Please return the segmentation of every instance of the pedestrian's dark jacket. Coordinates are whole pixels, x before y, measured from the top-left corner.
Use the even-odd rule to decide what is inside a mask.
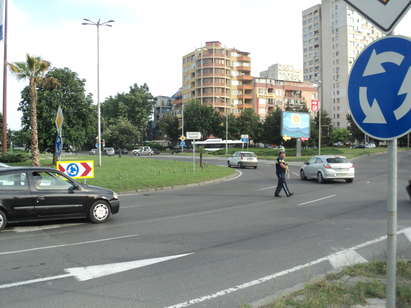
[[[281,167],[281,164],[287,165],[287,162],[286,164],[285,159],[283,159],[279,157],[278,157],[276,161],[276,174],[278,175],[282,175],[286,173],[286,169]]]

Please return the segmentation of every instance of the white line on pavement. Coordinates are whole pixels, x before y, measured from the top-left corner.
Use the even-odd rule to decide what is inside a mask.
[[[5,289],[10,288],[37,283],[49,281],[62,279],[67,278],[72,276],[72,274],[61,274],[63,275],[59,275],[50,277],[34,279],[25,281],[12,283],[1,285],[0,284],[0,289]]]
[[[81,225],[85,223],[71,223],[69,224],[55,224],[51,225],[35,226],[34,226],[14,227],[6,230],[3,232],[12,232],[19,233],[32,232],[48,230],[54,229],[71,227]]]
[[[330,199],[336,197],[336,195],[334,194],[332,195],[331,195],[324,197],[314,200],[301,203],[298,204],[298,206],[304,206],[314,203],[325,200]]]
[[[274,186],[269,186],[271,187],[266,187],[258,189],[256,190],[259,191],[263,191],[273,189],[276,187]]]
[[[223,296],[240,291],[240,290],[259,285],[264,283],[275,279],[298,271],[323,262],[328,261],[332,265],[338,256],[345,256],[349,255],[353,256],[352,251],[372,245],[386,240],[387,236],[382,236],[378,238],[355,246],[330,255],[304,264],[293,267],[289,269],[254,280],[226,289],[216,292],[212,294],[196,298],[170,306],[164,308],[181,308],[188,307],[192,305],[207,301]],[[398,231],[397,234],[411,234],[411,228],[409,228]],[[364,262],[365,259],[357,253],[355,252],[356,256],[354,261],[358,263],[360,261]],[[333,265],[339,266],[341,264],[339,263]]]
[[[0,252],[0,256],[7,255],[17,254],[30,252],[44,250],[59,248],[68,247],[79,246],[88,244],[92,244],[110,241],[122,239],[125,239],[139,236],[138,234],[134,234],[132,235],[128,235],[116,237],[100,239],[73,243],[55,245],[38,247],[34,248],[25,249],[21,250],[9,251]]]

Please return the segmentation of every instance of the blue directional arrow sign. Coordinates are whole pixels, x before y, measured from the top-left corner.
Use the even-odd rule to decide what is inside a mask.
[[[363,132],[376,139],[387,140],[400,137],[411,131],[411,39],[406,37],[398,36],[390,36],[376,41],[366,48],[358,58],[351,71],[348,88],[349,105],[353,119],[357,125]]]

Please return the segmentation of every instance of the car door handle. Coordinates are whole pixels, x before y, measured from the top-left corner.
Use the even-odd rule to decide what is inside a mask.
[[[44,201],[45,200],[45,196],[38,196],[37,200],[40,201]]]

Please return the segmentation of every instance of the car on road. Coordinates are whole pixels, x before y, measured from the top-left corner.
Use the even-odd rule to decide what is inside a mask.
[[[104,148],[104,155],[109,156],[114,156],[116,153],[114,148],[112,147],[108,147]]]
[[[119,212],[120,203],[117,194],[109,189],[81,184],[55,169],[36,167],[11,167],[0,169],[0,230],[4,229],[8,223],[18,223],[36,221],[49,221],[87,218],[94,223],[103,223],[110,219],[111,215]]]
[[[348,183],[352,183],[355,177],[355,168],[353,164],[344,156],[327,155],[321,155],[319,156],[314,156],[301,167],[300,172],[300,176],[302,180],[316,179],[319,183],[323,183],[327,181],[334,180],[344,180]]]
[[[228,167],[237,167],[242,168],[251,167],[255,169],[257,169],[258,165],[258,159],[255,153],[251,152],[239,151],[240,152],[236,152],[228,159],[227,163]]]
[[[95,149],[92,149],[89,151],[89,155],[96,155],[98,151],[98,149],[94,148]]]
[[[143,146],[139,148],[132,151],[133,155],[138,156],[151,156],[155,154],[153,150],[152,150],[150,146]]]
[[[10,166],[4,163],[1,163],[0,161],[0,168],[9,168]]]

